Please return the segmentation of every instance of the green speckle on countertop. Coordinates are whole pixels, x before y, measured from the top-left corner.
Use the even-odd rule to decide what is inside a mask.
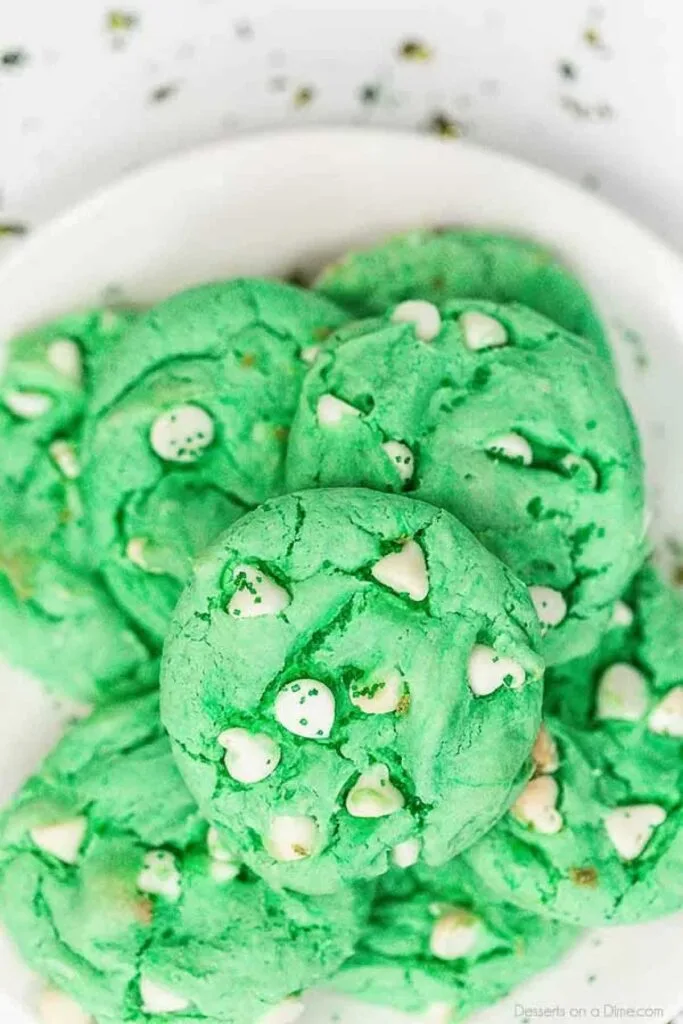
[[[0,238],[11,237],[20,237],[28,233],[29,228],[25,223],[17,222],[0,222]]]
[[[297,88],[293,95],[293,104],[295,108],[300,109],[310,105],[314,98],[315,94],[315,89],[309,85],[305,85]]]
[[[170,82],[155,87],[151,92],[149,98],[151,103],[156,103],[154,104],[165,102],[172,98],[178,91],[180,85],[176,82]]]
[[[28,55],[26,51],[20,48],[14,48],[5,50],[0,53],[0,66],[3,68],[12,69],[20,67],[26,64],[28,60]]]
[[[375,83],[367,84],[360,87],[358,95],[361,103],[369,106],[378,103],[381,95],[381,89],[379,85]]]
[[[423,40],[417,39],[407,39],[398,46],[398,54],[399,58],[415,62],[426,62],[432,59],[434,52],[431,46]]]
[[[456,139],[463,137],[466,133],[466,129],[463,123],[450,117],[442,112],[437,112],[430,117],[427,124],[427,131],[445,138]]]

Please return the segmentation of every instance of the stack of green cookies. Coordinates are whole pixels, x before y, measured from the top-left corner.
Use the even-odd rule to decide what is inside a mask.
[[[619,388],[603,328],[584,289],[545,247],[505,236],[455,230],[406,234],[328,267],[310,289],[247,278],[195,287],[143,313],[97,310],[48,325],[12,342],[0,386],[0,644],[4,657],[87,708],[0,818],[0,917],[24,958],[46,983],[40,1007],[45,1024],[288,1024],[303,1011],[302,993],[321,984],[443,1024],[489,1004],[564,955],[586,925],[643,921],[683,908],[683,604],[645,561],[643,464],[636,430]]]

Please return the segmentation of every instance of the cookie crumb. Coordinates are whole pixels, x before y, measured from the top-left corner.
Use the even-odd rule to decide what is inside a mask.
[[[588,888],[596,888],[598,883],[598,872],[594,867],[588,866],[589,867],[571,868],[569,872],[570,880],[577,886]]]

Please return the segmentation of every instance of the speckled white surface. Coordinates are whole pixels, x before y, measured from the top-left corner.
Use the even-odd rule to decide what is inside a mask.
[[[113,0],[10,0],[0,5],[0,216],[6,235],[23,226],[30,229],[95,188],[144,163],[195,144],[262,127],[319,123],[355,123],[452,130],[552,169],[604,195],[683,248],[683,194],[680,188],[683,136],[676,128],[683,77],[678,45],[683,33],[683,5],[676,0],[606,0],[600,5],[584,0],[443,0],[439,3],[392,0],[125,0],[120,5]]]

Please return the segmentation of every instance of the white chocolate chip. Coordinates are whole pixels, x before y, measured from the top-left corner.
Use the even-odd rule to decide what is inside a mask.
[[[560,466],[570,478],[579,475],[583,476],[586,482],[590,482],[590,486],[593,488],[597,485],[598,479],[598,475],[596,470],[592,463],[587,459],[572,453],[568,453],[560,459]]]
[[[287,591],[259,569],[249,564],[239,564],[234,569],[232,579],[238,586],[228,604],[227,610],[230,615],[241,619],[273,615],[277,615],[289,605],[291,599]]]
[[[470,350],[479,350],[506,345],[508,341],[508,335],[504,326],[495,318],[477,311],[472,310],[461,315],[459,322],[463,332],[465,343]]]
[[[454,1020],[454,1009],[450,1004],[443,1002],[437,1002],[430,1005],[425,1011],[421,1019],[421,1024],[451,1024]]]
[[[541,585],[535,585],[528,588],[529,595],[536,611],[537,616],[542,626],[546,629],[555,627],[563,622],[567,614],[567,606],[566,601],[562,593],[550,587]]]
[[[683,686],[678,686],[671,689],[657,705],[650,714],[648,720],[648,726],[651,731],[658,734],[675,738],[683,738]]]
[[[210,871],[212,879],[218,884],[226,883],[234,880],[239,875],[240,869],[240,865],[236,862],[211,861]]]
[[[302,348],[299,354],[300,355],[300,359],[308,365],[312,365],[316,360],[321,350],[321,346],[317,345],[313,345]]]
[[[218,742],[226,751],[224,763],[229,775],[237,781],[248,785],[257,783],[269,777],[276,770],[281,758],[280,746],[271,737],[263,733],[251,733],[245,728],[231,728],[218,735]]]
[[[420,601],[427,597],[429,589],[429,582],[424,555],[421,548],[413,539],[404,542],[400,551],[389,554],[379,560],[371,569],[372,575],[377,581],[398,593],[408,595],[413,601]]]
[[[240,862],[230,850],[223,846],[219,835],[215,827],[210,827],[207,834],[207,847],[211,862],[210,870],[213,879],[218,883],[225,883],[233,880],[240,874]]]
[[[296,816],[282,815],[273,817],[265,844],[267,850],[275,860],[287,862],[300,860],[311,856],[319,841],[319,832],[317,824],[313,818],[306,816]]]
[[[48,987],[43,990],[39,998],[37,1008],[41,1024],[95,1024],[94,1018],[83,1009],[77,1002],[60,990]]]
[[[158,575],[163,574],[163,569],[156,567],[148,561],[147,550],[149,543],[147,539],[139,537],[133,537],[128,542],[126,546],[126,556],[130,562],[147,573]]]
[[[389,441],[381,445],[383,450],[394,466],[402,482],[406,483],[411,480],[414,472],[414,459],[413,454],[410,448],[402,442],[394,441]]]
[[[648,690],[645,678],[639,670],[627,663],[615,663],[603,672],[597,685],[596,717],[602,720],[611,719],[634,722],[644,717],[648,704]]]
[[[396,305],[391,316],[391,321],[395,323],[408,323],[413,324],[417,338],[426,342],[433,340],[439,333],[441,329],[441,318],[438,308],[432,303],[422,300],[408,300]]]
[[[543,775],[552,774],[557,771],[559,764],[559,758],[557,746],[554,739],[545,725],[541,724],[532,749],[532,759],[534,763],[536,774]]]
[[[75,864],[78,858],[79,851],[86,831],[87,821],[85,817],[78,817],[49,825],[37,826],[30,830],[30,835],[34,843],[40,848],[56,857],[63,862],[69,864]]]
[[[650,840],[655,829],[666,820],[666,812],[660,806],[653,804],[642,804],[616,808],[605,816],[605,826],[610,839],[620,857],[627,862],[635,860],[642,852]]]
[[[136,879],[137,888],[142,892],[152,895],[163,896],[172,901],[178,901],[181,891],[181,875],[174,856],[171,852],[159,849],[150,851],[144,855],[143,868]]]
[[[333,426],[338,426],[344,418],[360,416],[360,410],[346,402],[330,394],[324,394],[318,400],[316,412],[317,420],[319,425],[324,427]]]
[[[214,421],[204,409],[194,404],[183,404],[169,409],[156,418],[150,430],[150,442],[153,450],[162,460],[186,464],[198,461],[212,442],[215,434]]]
[[[448,961],[459,959],[467,955],[472,949],[476,943],[480,928],[479,919],[469,911],[464,908],[453,906],[441,906],[439,917],[433,926],[430,938],[430,950],[433,956]]]
[[[47,413],[53,407],[53,399],[48,395],[36,392],[22,391],[13,391],[5,394],[4,402],[7,407],[14,415],[23,419],[31,420],[39,418]]]
[[[182,995],[170,990],[142,975],[139,985],[143,1012],[150,1014],[163,1014],[185,1011],[190,1005],[190,1001]]]
[[[83,375],[83,363],[80,349],[77,343],[69,339],[57,339],[48,346],[46,354],[48,362],[59,374],[76,383],[80,383]]]
[[[512,658],[499,654],[494,648],[481,644],[475,644],[471,652],[468,663],[468,680],[470,688],[475,696],[488,696],[505,684],[514,689],[521,687],[525,680],[525,672],[522,666]]]
[[[303,1015],[305,1008],[303,1001],[297,997],[291,996],[285,999],[259,1018],[257,1024],[293,1024]]]
[[[549,775],[539,775],[531,780],[511,808],[511,814],[522,823],[529,826],[539,833],[549,835],[558,833],[563,827],[563,819],[557,808],[557,803],[559,796],[559,788],[557,782]]]
[[[627,628],[631,626],[633,622],[634,616],[633,610],[624,601],[620,600],[615,603],[609,625],[609,628]]]
[[[335,719],[335,698],[329,687],[317,680],[304,678],[295,680],[284,685],[275,699],[274,712],[277,721],[290,732],[301,737],[313,739],[325,739],[330,735]]]
[[[385,714],[394,712],[398,707],[404,692],[404,682],[399,672],[394,670],[376,672],[370,679],[354,681],[351,685],[349,691],[350,702],[366,714]]]
[[[403,795],[390,781],[388,767],[384,764],[377,763],[365,772],[361,774],[353,787],[349,792],[346,799],[346,808],[351,816],[363,818],[377,818],[390,815],[403,808],[405,801]]]
[[[505,435],[501,435],[487,442],[486,449],[489,453],[502,458],[520,463],[525,466],[531,465],[533,458],[532,450],[527,440],[517,433],[512,432]]]
[[[50,456],[63,476],[67,479],[72,480],[76,479],[80,476],[81,470],[80,462],[74,445],[64,440],[56,440],[50,444],[48,450]]]
[[[396,845],[391,852],[391,861],[397,868],[406,869],[416,864],[419,858],[421,846],[419,838],[412,838]]]

